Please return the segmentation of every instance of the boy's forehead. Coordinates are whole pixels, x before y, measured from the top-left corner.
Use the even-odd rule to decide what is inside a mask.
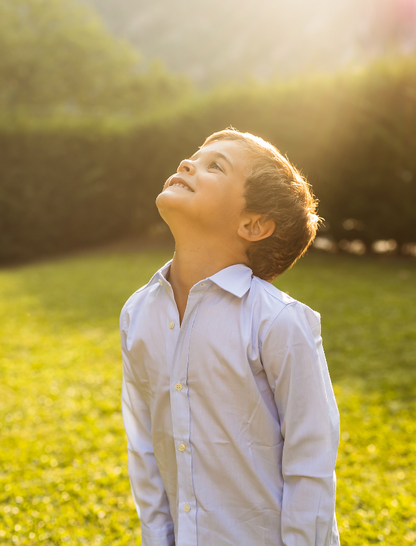
[[[242,145],[236,141],[230,140],[219,140],[200,147],[200,149],[191,156],[191,159],[196,159],[204,155],[213,155],[226,161],[235,169],[238,168],[244,168],[247,164],[247,155]]]

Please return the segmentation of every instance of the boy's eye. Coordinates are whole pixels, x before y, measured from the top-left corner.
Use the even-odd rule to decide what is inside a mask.
[[[211,168],[217,169],[221,171],[222,173],[223,171],[223,170],[221,166],[217,163],[216,162],[212,162],[209,166]]]

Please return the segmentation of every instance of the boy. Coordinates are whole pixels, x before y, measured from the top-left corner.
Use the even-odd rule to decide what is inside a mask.
[[[182,161],[177,170],[166,182],[155,204],[175,237],[175,255],[125,304],[120,318],[123,361],[122,414],[128,438],[129,473],[134,499],[141,520],[142,546],[333,546],[339,544],[335,515],[335,464],[339,438],[339,416],[321,343],[319,315],[275,288],[270,282],[288,268],[308,249],[317,229],[316,203],[305,180],[272,145],[255,136],[230,129],[211,135],[190,159]]]

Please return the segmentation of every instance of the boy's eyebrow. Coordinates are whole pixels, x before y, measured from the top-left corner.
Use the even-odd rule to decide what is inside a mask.
[[[214,150],[207,153],[209,154],[213,154],[216,156],[221,158],[227,162],[234,171],[234,167],[233,164],[229,158],[227,156],[220,152]],[[192,155],[190,159],[197,159],[200,154],[200,150],[198,151]]]

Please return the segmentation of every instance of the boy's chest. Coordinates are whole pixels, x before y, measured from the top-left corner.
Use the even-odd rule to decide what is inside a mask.
[[[178,325],[176,306],[168,301],[136,314],[130,324],[127,347],[136,384],[149,408],[152,425],[152,440],[159,468],[163,470],[164,484],[176,491],[176,483],[172,482],[169,461],[176,460],[179,468],[208,469],[213,461],[221,459],[231,469],[235,469],[235,481],[239,480],[244,470],[234,463],[241,458],[241,465],[250,464],[240,455],[246,450],[252,458],[251,446],[258,446],[259,464],[276,471],[275,463],[281,443],[280,427],[273,393],[261,362],[257,326],[251,322],[253,314],[243,310],[239,299],[224,297],[216,299],[201,299],[190,311],[189,306],[180,329]],[[181,478],[183,487],[190,484],[188,470]]]
[[[251,397],[257,398],[267,382],[261,363],[257,330],[257,325],[252,323],[252,315],[246,313],[236,298],[200,298],[189,301],[182,325],[179,327],[179,316],[174,302],[167,298],[155,305],[144,306],[133,318],[130,325],[127,345],[134,374],[137,382],[150,405],[157,402],[158,397],[169,395],[174,396],[178,393],[184,394],[203,404],[205,399],[228,400],[228,407],[244,404],[245,409],[247,400]]]

